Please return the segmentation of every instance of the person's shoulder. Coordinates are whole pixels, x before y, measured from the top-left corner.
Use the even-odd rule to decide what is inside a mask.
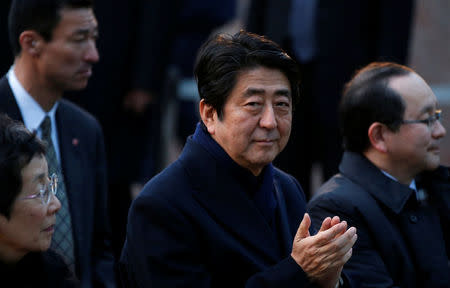
[[[188,177],[178,159],[168,167],[148,181],[140,193],[132,202],[129,210],[128,221],[130,228],[139,223],[149,222],[149,217],[154,221],[167,221],[165,219],[174,218],[182,219],[187,211],[197,206],[197,201],[193,194],[195,193],[195,189],[191,184]],[[159,218],[161,215],[165,215],[164,218]]]
[[[347,206],[351,205],[356,198],[361,197],[365,194],[362,187],[356,184],[342,174],[338,173],[331,178],[327,181],[318,189],[313,197],[308,204],[308,207],[312,207],[319,204],[330,203],[334,203],[338,206]]]
[[[296,199],[306,203],[306,197],[304,192],[300,184],[295,177],[275,167],[274,166],[273,174],[274,180],[277,185],[282,189],[285,198]]]
[[[276,180],[294,185],[300,186],[299,185],[299,184],[295,177],[287,173],[276,167],[274,167],[273,171],[274,177]]]
[[[15,101],[11,88],[9,84],[8,79],[6,76],[6,75],[1,78],[0,79],[0,109],[4,109],[6,105],[7,107],[8,105],[8,103],[12,101]]]
[[[182,163],[178,159],[162,171],[147,182],[136,200],[139,201],[145,201],[152,198],[159,198],[174,201],[184,198],[187,193],[192,189],[189,180]]]
[[[370,201],[370,194],[362,187],[353,182],[348,178],[340,174],[336,174],[320,187],[307,204],[307,210],[312,218],[315,228],[318,230],[324,218],[327,217],[339,216],[341,220],[345,220],[352,225],[359,228],[364,226],[359,221],[362,216],[366,214],[365,209],[367,201]]]
[[[6,87],[9,87],[8,79],[7,79],[6,75],[5,75],[0,78],[0,95],[4,93],[3,92],[8,88]]]
[[[212,164],[213,158],[207,156],[207,155],[200,145],[188,139],[181,153],[178,158],[161,172],[148,181],[140,195],[147,197],[159,197],[176,201],[183,201],[187,198],[192,198],[192,193],[197,190],[202,186],[202,181],[206,181],[210,180],[209,176],[216,177],[215,173],[210,171],[210,170],[217,165]]]
[[[60,113],[62,117],[66,119],[70,119],[71,122],[76,124],[77,126],[85,128],[100,129],[100,125],[97,119],[91,114],[85,110],[81,107],[73,103],[66,99],[62,99],[59,101],[59,105],[57,113]]]

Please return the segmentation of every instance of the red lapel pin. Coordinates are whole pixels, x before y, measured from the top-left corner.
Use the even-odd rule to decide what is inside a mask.
[[[78,146],[79,142],[80,141],[76,138],[73,138],[72,141],[72,145],[74,146]]]

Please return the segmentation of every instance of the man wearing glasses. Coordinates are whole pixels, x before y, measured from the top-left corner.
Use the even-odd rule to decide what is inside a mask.
[[[315,226],[320,225],[319,221],[330,215],[336,215],[358,229],[358,240],[353,248],[353,256],[344,267],[351,278],[357,282],[357,287],[449,287],[450,283],[450,177],[449,168],[440,166],[439,143],[447,132],[439,121],[441,113],[435,95],[423,79],[410,68],[392,63],[372,63],[358,72],[345,88],[340,107],[340,124],[343,135],[345,152],[339,168],[340,172],[321,187],[317,196],[307,205]]]

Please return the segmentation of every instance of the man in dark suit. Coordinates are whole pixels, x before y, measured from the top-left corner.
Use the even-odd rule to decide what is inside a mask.
[[[336,214],[358,229],[358,239],[351,258],[344,267],[358,287],[449,287],[450,283],[450,170],[440,165],[439,142],[447,132],[439,121],[440,115],[437,100],[431,89],[421,77],[408,67],[388,62],[384,63],[375,62],[360,70],[346,86],[340,108],[341,125],[346,150],[340,165],[340,172],[320,188],[318,197],[314,198],[308,206],[315,227],[319,227],[321,219]]]
[[[69,102],[61,99],[64,91],[81,89],[85,87],[91,74],[91,67],[99,58],[95,42],[97,35],[97,23],[92,10],[92,2],[88,0],[80,1],[44,1],[40,0],[28,1],[17,0],[12,2],[9,17],[9,27],[11,44],[15,59],[14,64],[6,76],[0,80],[0,111],[5,112],[13,118],[22,121],[28,129],[37,131],[38,135],[48,143],[47,159],[50,171],[59,174],[58,197],[63,205],[58,213],[51,248],[61,254],[80,280],[82,287],[114,287],[113,260],[110,248],[106,209],[106,175],[103,136],[99,125],[95,119],[87,113]]]
[[[201,120],[177,161],[151,180],[132,204],[128,220],[127,235],[119,266],[124,285],[130,287],[304,287],[316,284],[322,287],[335,287],[339,282],[342,267],[351,255],[351,248],[356,240],[356,230],[341,222],[338,217],[325,219],[317,235],[310,235],[310,217],[305,213],[305,197],[297,181],[291,176],[275,168],[271,163],[287,143],[291,127],[292,103],[298,98],[298,68],[296,63],[273,42],[259,36],[242,31],[234,36],[217,35],[206,42],[199,52],[195,73],[201,100],[199,106]]]

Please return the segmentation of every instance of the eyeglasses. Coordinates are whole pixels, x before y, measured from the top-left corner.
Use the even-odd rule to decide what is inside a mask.
[[[22,199],[29,199],[40,198],[42,202],[43,205],[48,205],[50,201],[52,195],[56,196],[58,181],[58,177],[56,173],[53,173],[49,178],[49,183],[45,184],[39,184],[39,190],[40,191],[35,194],[31,195],[21,198]]]
[[[437,121],[441,119],[441,116],[442,110],[436,110],[434,114],[426,119],[420,120],[402,120],[401,124],[408,124],[421,123],[425,124],[430,128],[432,128],[436,122]]]

